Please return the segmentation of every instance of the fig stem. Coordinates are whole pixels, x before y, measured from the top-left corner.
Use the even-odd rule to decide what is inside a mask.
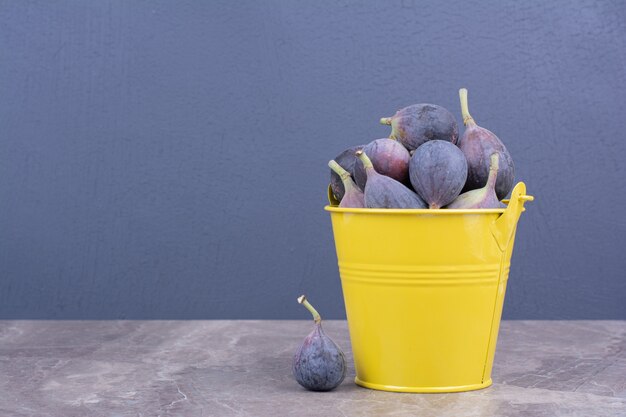
[[[392,123],[392,118],[390,117],[385,117],[380,119],[380,124],[387,125],[391,125]]]
[[[348,172],[342,167],[334,160],[330,160],[332,161],[329,161],[328,165],[330,168],[332,170],[341,177],[342,181],[345,177],[350,177],[350,173]]]
[[[364,151],[359,149],[356,153],[357,157],[361,160],[366,170],[371,169],[373,169],[373,165],[371,161]]]
[[[496,183],[499,166],[499,155],[497,152],[490,155],[490,163],[489,174],[486,186],[486,188],[494,188]]]
[[[477,124],[472,117],[469,112],[468,105],[468,90],[462,87],[459,91],[459,95],[460,99],[463,122],[465,126],[474,126]]]
[[[328,164],[331,169],[337,174],[339,175],[342,182],[346,191],[347,191],[356,187],[356,184],[353,182],[351,174],[338,164],[335,160],[331,160]]]
[[[305,296],[306,295],[302,295],[297,299],[298,303],[302,304],[313,315],[314,322],[316,323],[320,323],[321,321],[321,317],[317,311],[308,301]]]

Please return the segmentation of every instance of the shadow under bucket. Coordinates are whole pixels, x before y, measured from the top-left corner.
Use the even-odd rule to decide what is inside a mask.
[[[534,199],[526,194],[525,184],[521,182],[514,187],[507,208],[474,210],[382,209],[355,209],[326,206],[325,210],[330,211],[356,372],[356,383],[367,388],[403,392],[451,392],[481,389],[492,384],[491,374],[517,223],[525,202]]]

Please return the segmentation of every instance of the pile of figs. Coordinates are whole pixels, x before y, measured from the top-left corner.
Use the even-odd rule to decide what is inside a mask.
[[[330,188],[334,198],[339,202],[339,207],[355,208],[420,209],[484,209],[505,207],[500,201],[508,195],[514,184],[514,163],[506,147],[494,133],[478,125],[469,113],[467,95],[467,90],[463,88],[459,92],[463,122],[466,129],[460,138],[456,118],[443,107],[432,104],[415,104],[399,110],[391,117],[381,118],[380,123],[391,126],[391,132],[388,138],[376,139],[367,144],[351,147],[342,152],[329,162],[331,173]]]

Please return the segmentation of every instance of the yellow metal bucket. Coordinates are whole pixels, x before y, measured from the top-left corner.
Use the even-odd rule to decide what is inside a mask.
[[[533,199],[526,194],[526,186],[520,182],[514,189],[507,208],[474,210],[372,209],[354,209],[326,206],[331,216],[356,372],[356,383],[367,388],[404,392],[450,392],[480,389],[492,385],[491,373],[517,223],[525,202]]]

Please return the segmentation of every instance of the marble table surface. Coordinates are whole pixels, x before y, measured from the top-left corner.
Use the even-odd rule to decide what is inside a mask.
[[[125,416],[410,416],[503,416],[626,416],[626,321],[504,321],[501,327],[493,374],[494,385],[484,390],[451,394],[402,394],[369,390],[355,385],[347,327],[345,321],[324,321],[325,331],[345,350],[350,366],[348,376],[337,390],[327,393],[306,392],[293,380],[290,369],[292,354],[313,325],[312,321],[0,321],[0,416],[74,417]]]

